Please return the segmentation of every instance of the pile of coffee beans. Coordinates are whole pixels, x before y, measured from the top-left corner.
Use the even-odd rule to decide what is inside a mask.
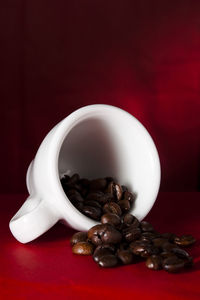
[[[124,213],[129,211],[133,206],[136,196],[135,194],[129,192],[127,187],[119,184],[111,177],[101,178],[90,180],[83,178],[81,179],[77,173],[71,176],[66,175],[61,178],[61,183],[65,193],[72,203],[80,212],[89,217],[97,221],[101,221],[101,216],[105,213],[110,213],[114,214],[113,218],[113,222],[120,222],[120,216]]]
[[[89,180],[85,179],[81,179],[76,173],[72,177],[66,176],[61,179],[62,186],[73,204],[85,215],[101,222],[101,223],[92,227],[86,232],[78,232],[73,235],[70,242],[72,247],[72,253],[79,255],[92,255],[94,260],[100,267],[107,268],[137,263],[145,260],[147,268],[154,270],[159,270],[163,269],[168,272],[175,273],[193,266],[193,258],[183,248],[194,244],[195,240],[192,235],[186,235],[178,236],[173,233],[160,233],[154,229],[152,225],[145,221],[140,222],[136,217],[129,213],[129,211],[135,200],[135,194],[130,193],[125,186],[120,186],[113,178],[109,177],[102,179]],[[97,212],[94,208],[98,208]]]

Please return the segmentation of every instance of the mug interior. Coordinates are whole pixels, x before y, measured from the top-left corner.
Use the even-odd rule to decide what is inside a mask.
[[[58,160],[58,169],[60,178],[65,174],[71,175],[77,173],[82,177],[91,179],[109,176],[114,177],[119,183],[128,187],[130,191],[135,192],[137,196],[132,212],[140,220],[144,218],[151,208],[156,198],[158,192],[160,181],[160,165],[157,151],[153,142],[147,131],[138,120],[123,110],[116,108],[105,109],[101,108],[92,111],[78,118],[78,119],[66,135],[60,149]]]

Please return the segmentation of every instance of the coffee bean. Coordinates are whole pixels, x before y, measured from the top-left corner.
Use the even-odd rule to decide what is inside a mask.
[[[152,240],[156,238],[160,237],[160,235],[158,233],[154,232],[143,232],[142,235],[142,237]]]
[[[131,194],[128,190],[124,192],[123,197],[124,200],[128,200],[131,204],[135,201],[136,197],[136,195],[132,193]]]
[[[80,178],[78,174],[76,173],[72,175],[71,178],[68,179],[67,184],[73,184],[77,183]]]
[[[128,250],[129,248],[129,243],[127,242],[121,242],[118,246],[118,250]]]
[[[117,250],[117,255],[119,259],[124,265],[131,264],[133,261],[133,253],[130,252],[130,250],[119,250],[118,252]]]
[[[115,214],[111,213],[107,213],[107,214],[102,215],[101,219],[101,223],[104,224],[108,223],[116,227],[117,226],[118,226],[121,224],[121,220],[119,216]]]
[[[74,189],[69,189],[66,193],[66,194],[70,199],[70,197],[75,195],[76,196],[78,197],[82,195],[76,190]]]
[[[101,245],[102,243],[109,244],[116,244],[121,242],[122,237],[121,233],[112,226],[109,224],[103,224],[101,225],[96,225],[91,228],[88,232],[88,237],[92,242],[93,244],[97,245]]]
[[[107,200],[107,198],[106,198],[104,193],[100,191],[96,192],[93,192],[88,194],[85,200],[88,201],[96,201],[100,203],[101,204],[105,204]]]
[[[183,267],[187,268],[193,266],[193,258],[184,250],[178,247],[192,245],[196,240],[190,235],[184,235],[179,237],[172,233],[160,233],[154,230],[153,226],[149,223],[145,221],[140,222],[136,217],[129,213],[131,206],[136,198],[135,194],[129,192],[127,187],[119,184],[111,177],[101,178],[90,180],[83,178],[81,180],[77,173],[70,177],[67,175],[60,179],[64,191],[71,202],[80,212],[93,219],[99,221],[101,220],[101,224],[96,225],[89,229],[87,233],[82,232],[78,232],[72,236],[70,242],[72,246],[72,252],[79,255],[91,255],[93,252],[93,259],[102,267],[113,267],[119,264],[128,264],[146,259],[146,266],[151,269],[156,270],[163,268],[167,271],[172,273],[180,271]]]
[[[175,273],[181,271],[184,267],[185,263],[183,262],[185,261],[177,257],[170,257],[163,260],[163,269],[166,271],[171,273]]]
[[[81,202],[85,201],[84,200],[80,194],[72,194],[69,198],[71,202],[75,205],[77,204],[75,203]]]
[[[179,237],[175,237],[174,242],[176,244],[183,247],[189,246],[195,243],[196,240],[195,239],[192,235],[183,235]]]
[[[97,245],[97,246],[102,244],[102,242],[101,237],[104,231],[105,231],[106,225],[104,224],[99,224],[97,225],[96,225],[90,228],[88,232],[88,238],[93,244]]]
[[[100,220],[100,218],[102,214],[102,213],[101,209],[97,207],[87,206],[83,206],[82,212],[87,216],[95,220]]]
[[[82,212],[84,206],[83,202],[79,202],[74,204],[77,209],[81,212]]]
[[[106,255],[112,255],[114,251],[113,251],[108,247],[104,247],[104,245],[99,245],[101,246],[98,246],[95,250],[93,254],[93,258],[97,263],[101,258],[102,257]]]
[[[169,251],[164,251],[160,253],[160,255],[163,259],[171,257],[177,257],[173,252]]]
[[[121,200],[123,192],[122,187],[118,184],[114,184],[114,191],[117,201]]]
[[[162,262],[163,262],[162,258],[158,255],[153,255],[149,257],[148,257],[146,261],[146,266],[150,269],[154,270],[158,270],[162,269]]]
[[[122,234],[112,226],[109,224],[105,224],[106,228],[101,237],[103,243],[110,244],[115,244],[120,243],[122,238]]]
[[[189,257],[189,253],[182,249],[178,248],[174,248],[172,249],[172,253],[174,253],[177,257],[182,258],[188,258]]]
[[[98,264],[99,266],[104,268],[108,268],[117,266],[118,262],[118,260],[116,256],[111,254],[103,256],[99,259]]]
[[[123,193],[127,191],[128,191],[128,189],[125,185],[121,185],[121,186]]]
[[[87,178],[83,178],[81,179],[80,179],[78,183],[84,187],[88,188],[90,184],[90,180],[86,179]]]
[[[168,240],[170,242],[174,242],[174,237],[175,239],[176,235],[172,233],[164,233],[160,235],[163,237],[161,238],[164,238]]]
[[[73,245],[72,250],[73,253],[79,255],[92,255],[94,248],[94,247],[91,243],[83,241],[82,242],[78,242]]]
[[[123,216],[122,221],[123,219],[123,225],[124,223],[125,227],[128,227],[132,225],[132,226],[137,227],[138,227],[140,223],[138,219],[136,217],[129,213],[127,213]]]
[[[113,213],[119,215],[117,216],[121,216],[122,212],[120,207],[117,203],[113,202],[108,202],[110,203],[106,203],[103,207],[103,211],[106,213]]]
[[[150,256],[154,254],[158,254],[159,252],[158,248],[151,246],[153,245],[142,243],[143,242],[139,243],[134,243],[133,241],[130,245],[130,247],[132,251],[135,255],[140,255],[140,256],[145,258],[146,257]]]
[[[163,238],[156,238],[152,240],[154,246],[159,247],[157,248],[162,248],[163,245],[168,242],[168,240]]]
[[[162,247],[163,251],[171,251],[175,248],[178,248],[178,246],[174,244],[167,242],[165,243],[163,243],[161,247]]]
[[[87,206],[91,206],[99,208],[101,208],[101,206],[99,202],[91,200],[87,200],[83,203]]]
[[[70,241],[70,242],[72,246],[77,243],[80,242],[87,241],[87,233],[85,232],[76,232],[72,237]]]
[[[149,223],[145,221],[142,221],[140,224],[141,230],[144,232],[153,232],[154,230],[153,226]]]
[[[140,237],[141,233],[141,232],[140,228],[134,226],[130,226],[127,228],[122,230],[123,235],[126,240],[126,241],[131,242],[138,239]]]
[[[130,202],[127,200],[120,200],[118,203],[122,211],[123,213],[124,211],[124,213],[129,211],[131,207]]]
[[[110,195],[114,196],[114,182],[113,181],[109,182],[109,183],[105,191],[107,193],[112,194]]]
[[[71,177],[67,175],[63,175],[65,176],[60,179],[62,186],[63,186],[67,183],[70,178]]]
[[[107,184],[107,183],[106,179],[102,178],[97,178],[99,179],[91,180],[90,185],[90,190],[93,190],[102,191],[106,188]]]

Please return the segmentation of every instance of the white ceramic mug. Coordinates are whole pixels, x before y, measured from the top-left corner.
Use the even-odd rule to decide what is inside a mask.
[[[26,179],[28,191],[30,195],[22,206],[10,221],[9,226],[12,233],[16,239],[22,243],[26,243],[33,240],[41,235],[53,226],[58,220],[77,230],[85,231],[97,223],[81,213],[74,207],[65,194],[60,183],[60,178],[65,174],[71,175],[76,172],[82,177],[92,179],[102,177],[111,176],[117,179],[119,183],[127,186],[131,191],[136,193],[137,197],[132,212],[139,220],[143,219],[151,209],[156,199],[160,184],[160,165],[158,153],[151,137],[147,131],[137,119],[122,109],[113,106],[101,104],[96,104],[83,107],[77,110],[65,118],[52,129],[45,138],[40,146],[34,159],[29,166]]]

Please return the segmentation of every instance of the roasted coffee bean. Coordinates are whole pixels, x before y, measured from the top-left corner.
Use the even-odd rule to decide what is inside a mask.
[[[123,213],[125,213],[129,211],[131,207],[130,202],[127,200],[120,200],[118,203]]]
[[[118,184],[114,184],[114,193],[116,197],[117,201],[121,200],[123,192],[122,187]]]
[[[179,237],[175,237],[174,242],[176,244],[183,247],[189,246],[195,243],[196,240],[195,239],[192,235],[183,235]]]
[[[125,185],[121,185],[123,193],[127,191],[128,191],[128,189]]]
[[[154,232],[143,232],[142,235],[142,237],[152,240],[156,238],[160,237],[160,235],[158,233]]]
[[[121,216],[122,212],[120,206],[115,202],[110,202],[106,203],[103,207],[103,211],[106,213],[113,213],[119,215],[117,216]]]
[[[174,237],[175,239],[176,235],[172,233],[165,233],[161,234],[161,237],[166,239],[170,242],[174,242]]]
[[[105,191],[105,192],[110,194],[114,196],[114,182],[112,181],[110,182],[109,183]]]
[[[77,183],[80,178],[78,174],[76,173],[72,175],[71,178],[68,179],[67,184],[73,184]]]
[[[83,178],[81,179],[80,179],[78,183],[84,187],[88,188],[90,183],[90,180],[86,179],[87,178]]]
[[[113,225],[107,224],[102,224],[100,225],[96,225],[91,228],[88,232],[88,236],[89,240],[91,240],[93,244],[97,245],[101,245],[102,243],[109,244],[116,244],[121,242],[122,237],[121,233],[112,226]]]
[[[117,266],[118,262],[118,260],[116,256],[111,254],[103,256],[99,259],[98,264],[99,266],[104,268],[108,268]]]
[[[122,234],[112,226],[109,224],[105,224],[106,226],[106,228],[101,238],[103,243],[108,244],[115,244],[120,243],[122,238]]]
[[[113,181],[114,181],[114,178],[110,176],[109,177],[105,177],[105,178],[107,182],[107,184],[108,184]]]
[[[179,248],[177,245],[172,243],[167,242],[163,244],[161,245],[163,246],[161,246],[164,252],[165,251],[171,251],[175,248]]]
[[[96,225],[90,228],[88,232],[88,236],[89,240],[91,240],[93,244],[97,245],[97,246],[102,244],[101,236],[105,230],[105,224],[100,224]]]
[[[177,257],[173,252],[169,251],[164,251],[160,253],[160,255],[163,259],[171,257]]]
[[[118,250],[128,250],[129,248],[129,243],[127,242],[121,242],[118,246]]]
[[[131,242],[138,239],[140,237],[141,233],[141,232],[140,228],[134,226],[130,226],[127,228],[122,230],[123,235],[126,241]]]
[[[138,219],[136,217],[129,213],[127,213],[123,216],[122,221],[123,219],[123,224],[127,227],[131,226],[138,227],[140,223]]]
[[[114,252],[111,247],[107,246],[109,247],[105,247],[105,245],[101,245],[99,246],[95,249],[95,250],[93,254],[93,258],[97,263],[101,258],[101,257],[106,255],[110,255],[114,254]]]
[[[124,192],[123,197],[124,200],[128,200],[131,204],[135,201],[136,197],[136,195],[132,193],[131,194],[128,190]]]
[[[104,224],[108,223],[116,227],[120,225],[121,224],[121,220],[119,216],[115,214],[111,213],[107,213],[103,215],[102,215],[101,219],[101,223]]]
[[[77,202],[79,203],[75,203],[74,205],[81,213],[82,211],[84,206],[83,202]]]
[[[144,243],[138,243],[132,242],[130,245],[130,247],[132,251],[135,255],[140,255],[142,257],[146,257],[150,256],[154,254],[158,254],[159,252],[158,248],[152,246],[152,245]]]
[[[75,203],[82,202],[84,201],[83,197],[79,194],[72,194],[69,198],[71,202],[75,205],[77,204]]]
[[[108,193],[105,193],[104,195],[105,203],[109,202],[113,202],[116,203],[114,202],[115,200],[115,199],[113,195]]]
[[[181,259],[177,257],[170,257],[163,260],[163,269],[168,272],[173,273],[175,273],[181,271],[184,267],[185,264],[183,259]]]
[[[67,175],[63,175],[65,176],[60,179],[61,183],[63,186],[67,183],[70,178],[71,177]]]
[[[79,255],[92,255],[94,248],[94,247],[91,243],[83,241],[82,242],[78,242],[73,245],[72,250],[73,253]]]
[[[162,248],[163,245],[168,242],[168,240],[163,238],[156,238],[152,240],[154,246],[159,247],[157,248]]]
[[[85,200],[88,201],[96,201],[100,203],[101,204],[105,204],[107,200],[107,198],[106,198],[104,193],[100,191],[96,192],[93,192],[88,194]]]
[[[72,246],[77,243],[80,242],[87,241],[87,233],[85,232],[76,232],[72,237],[70,241],[70,243]]]
[[[100,220],[100,218],[102,214],[102,210],[100,208],[91,206],[83,206],[82,210],[83,214],[84,214],[89,217],[95,220]]]
[[[178,257],[181,258],[188,258],[189,257],[189,253],[182,249],[178,248],[174,248],[171,250],[172,252],[173,253]]]
[[[162,265],[163,259],[158,255],[153,255],[149,257],[148,257],[146,261],[146,266],[150,269],[154,270],[158,270],[162,269]]]
[[[95,179],[90,181],[90,190],[93,190],[102,191],[106,188],[107,184],[107,183],[106,179],[102,178],[97,178],[99,179]]]
[[[153,232],[154,230],[153,226],[149,223],[145,221],[142,221],[140,224],[141,230],[144,232]]]
[[[117,255],[119,259],[124,265],[131,264],[133,261],[133,257],[134,257],[132,252],[129,250],[118,250],[117,253]]]
[[[66,193],[66,194],[70,199],[70,197],[75,195],[76,196],[81,196],[81,195],[77,190],[73,189],[69,189]]]
[[[91,200],[86,200],[84,203],[84,205],[89,206],[98,207],[96,208],[101,208],[102,207],[99,202]]]

